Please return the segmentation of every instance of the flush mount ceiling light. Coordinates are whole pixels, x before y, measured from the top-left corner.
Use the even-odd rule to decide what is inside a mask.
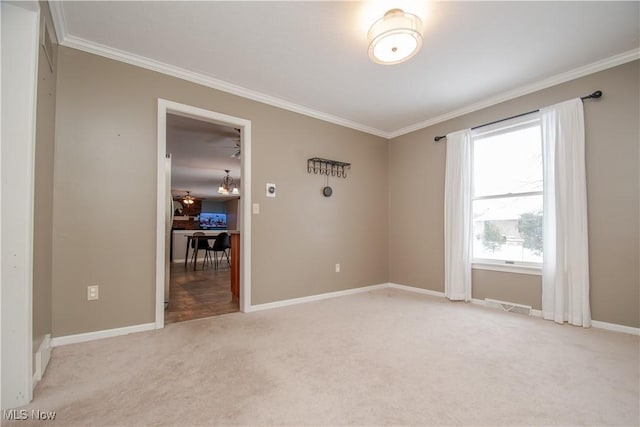
[[[401,63],[413,57],[419,50],[422,44],[422,22],[418,16],[405,12],[401,9],[391,9],[380,19],[373,24],[370,29],[368,35],[369,45],[368,52],[370,59],[377,63],[388,65]]]

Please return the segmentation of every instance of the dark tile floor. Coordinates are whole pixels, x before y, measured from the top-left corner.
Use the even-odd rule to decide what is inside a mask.
[[[202,264],[198,262],[198,270],[194,271],[190,263],[185,270],[184,263],[172,263],[170,277],[170,295],[169,304],[165,312],[165,324],[214,316],[239,311],[239,301],[232,298],[230,287],[230,269],[226,263],[221,263],[219,269],[215,270],[212,265],[208,265],[204,270]]]

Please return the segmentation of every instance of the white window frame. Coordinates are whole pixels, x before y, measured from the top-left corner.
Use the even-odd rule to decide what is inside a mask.
[[[489,136],[504,134],[534,126],[540,127],[540,116],[539,112],[535,112],[473,130],[471,133],[471,175],[473,181],[475,164],[475,145],[476,139],[483,138]],[[476,257],[472,249],[472,269],[481,270],[497,271],[533,275],[542,275],[542,263],[491,259],[481,258]],[[475,197],[475,186],[472,180],[472,189],[471,206],[473,206],[473,202],[477,200],[483,200],[516,197],[523,197],[539,195],[543,197],[543,190],[539,191],[516,193],[512,193]],[[473,215],[471,215],[471,221],[473,221]]]

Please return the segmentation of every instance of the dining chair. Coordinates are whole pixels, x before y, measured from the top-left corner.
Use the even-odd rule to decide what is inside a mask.
[[[217,253],[222,251],[223,255],[221,257],[225,256],[229,267],[230,267],[230,260],[228,251],[231,247],[229,234],[225,232],[221,232],[221,233],[217,235],[212,247],[209,248],[207,252],[212,251],[214,260],[214,266],[217,271],[218,267],[218,258]]]
[[[196,255],[199,250],[205,250],[205,257],[203,261],[203,269],[205,264],[205,263],[210,257],[209,250],[211,249],[208,242],[208,239],[199,237],[205,237],[205,233],[201,232],[194,232],[193,235],[194,238],[191,241],[191,247],[193,250],[191,261],[194,265],[198,261]]]

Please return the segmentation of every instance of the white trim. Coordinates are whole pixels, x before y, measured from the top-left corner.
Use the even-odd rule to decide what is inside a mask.
[[[3,171],[2,164],[2,123],[4,115],[2,108],[2,100],[4,99],[2,91],[2,83],[1,85],[3,71],[2,62],[2,56],[0,51],[0,233],[2,232],[3,206],[6,205],[2,196],[2,172]],[[2,343],[2,336],[4,332],[4,327],[2,323],[2,306],[3,282],[2,278],[4,275],[4,270],[1,262],[4,258],[2,244],[0,235],[0,376],[2,369],[2,360],[3,356]],[[2,15],[2,4],[0,4],[0,47],[3,46],[1,33],[2,27],[2,23],[4,19]],[[0,409],[4,409],[2,406],[2,389],[4,388],[4,384],[1,380],[1,375],[0,378]]]
[[[633,335],[640,336],[640,328],[592,320],[592,327],[599,329],[601,329],[629,334]],[[445,298],[444,293],[441,292],[428,290],[411,286],[399,285],[392,283],[388,283],[387,287],[413,292]],[[531,308],[530,315],[532,317],[542,318],[542,311],[540,310]],[[471,303],[476,305],[485,306],[485,300],[474,298],[472,298]],[[522,304],[500,301],[506,304],[522,306]]]
[[[0,9],[2,37],[2,109],[1,178],[2,222],[0,228],[2,259],[0,286],[3,322],[1,332],[2,351],[1,364],[1,403],[2,409],[26,405],[32,400],[33,362],[33,327],[32,323],[33,283],[33,247],[35,144],[40,18],[40,10],[38,1],[2,3]]]
[[[473,262],[472,265],[472,269],[477,270],[495,271],[529,275],[541,276],[542,272],[541,267],[534,267],[519,265],[496,264],[488,263],[477,263]]]
[[[636,60],[640,58],[640,48],[636,48],[628,51],[551,77],[487,98],[480,102],[472,104],[426,120],[397,130],[389,133],[388,139],[392,139],[443,122],[517,98],[532,93],[601,71]]]
[[[444,298],[445,296],[444,292],[435,291],[426,289],[409,286],[392,283],[388,283],[388,287],[422,294]]]
[[[251,121],[245,120],[242,128],[241,137],[241,148],[242,152],[241,161],[241,181],[243,183],[243,194],[240,200],[240,217],[241,247],[240,256],[241,260],[240,283],[240,294],[239,298],[240,310],[245,313],[250,311],[251,303],[252,282],[251,255],[252,217],[251,206],[252,194],[251,190],[252,186],[252,142]]]
[[[68,29],[63,9],[63,1],[54,1],[50,0],[46,3],[48,3],[50,10],[53,23],[58,43],[61,44],[68,36]]]
[[[242,312],[250,312],[251,302],[251,221],[252,217],[250,212],[251,200],[251,121],[246,119],[231,116],[180,103],[158,98],[157,176],[156,236],[156,305],[155,322],[156,328],[164,328],[165,229],[166,200],[165,179],[166,133],[166,115],[170,113],[230,126],[241,129],[241,146],[242,150],[241,163],[241,181],[243,185],[243,193],[240,200],[241,208],[241,239],[240,308]]]
[[[640,328],[638,328],[622,325],[605,322],[592,320],[592,326],[595,328],[624,333],[633,335],[640,336]]]
[[[69,34],[62,1],[56,1],[48,0],[57,38],[60,45],[80,50],[171,76],[235,95],[335,124],[384,138],[390,140],[390,133],[379,129],[307,107],[276,97],[246,88],[203,74],[188,70],[138,55],[94,42]]]
[[[444,293],[442,292],[392,283],[382,283],[384,284],[373,285],[303,297],[284,300],[251,306],[247,312],[253,312],[277,308],[333,298],[377,290],[390,288],[432,296],[445,298]],[[106,330],[52,338],[50,341],[49,348],[91,341],[106,338],[153,330],[156,329],[155,323],[142,324]],[[598,328],[635,335],[640,335],[640,329],[626,326],[596,321],[592,321],[592,327]],[[531,309],[531,317],[541,317],[541,310]],[[471,303],[484,306],[486,301],[474,298]]]
[[[471,302],[472,304],[484,306],[485,305],[485,301],[483,299],[473,298],[472,297]]]
[[[158,100],[157,135],[157,185],[156,208],[156,282],[155,305],[155,327],[159,329],[164,327],[165,291],[165,269],[166,213],[166,175],[166,107]]]
[[[482,200],[489,200],[509,198],[527,197],[532,196],[541,196],[544,194],[543,191],[531,191],[527,192],[514,193],[500,194],[494,194],[483,196],[477,196],[473,197],[473,201]]]
[[[60,44],[64,46],[87,52],[174,77],[255,101],[349,128],[384,138],[389,139],[389,133],[363,124],[357,123],[347,119],[323,112],[276,97],[243,87],[200,73],[195,72],[141,56],[80,38],[69,34]]]
[[[640,336],[640,328],[638,328],[622,325],[599,321],[592,320],[592,327],[598,329],[602,329],[606,330]],[[532,317],[542,318],[543,316],[541,310],[531,308],[530,315]],[[486,306],[485,300],[477,299],[472,299],[472,303],[477,305]],[[523,306],[523,305],[515,303],[500,301],[501,303],[518,306]]]
[[[155,323],[148,323],[117,328],[97,331],[51,338],[51,347],[53,348],[65,345],[80,343],[101,339],[125,335],[133,333],[149,331],[156,329]]]
[[[47,367],[50,360],[51,354],[51,335],[47,334],[43,339],[40,344],[35,354],[35,361],[34,372],[32,382],[32,388],[35,389],[36,384],[41,380]]]
[[[251,306],[249,311],[253,312],[299,304],[323,300],[333,298],[376,290],[388,288],[389,284],[385,283],[385,284],[372,285],[344,290],[296,298],[278,301]]]
[[[635,49],[544,79],[486,99],[427,120],[392,131],[386,131],[313,109],[282,99],[236,85],[205,75],[167,64],[94,42],[69,34],[63,8],[63,2],[50,0],[49,3],[57,37],[60,45],[66,46],[158,72],[225,92],[297,113],[387,139],[391,139],[476,111],[534,92],[629,62],[640,58],[640,49]]]

